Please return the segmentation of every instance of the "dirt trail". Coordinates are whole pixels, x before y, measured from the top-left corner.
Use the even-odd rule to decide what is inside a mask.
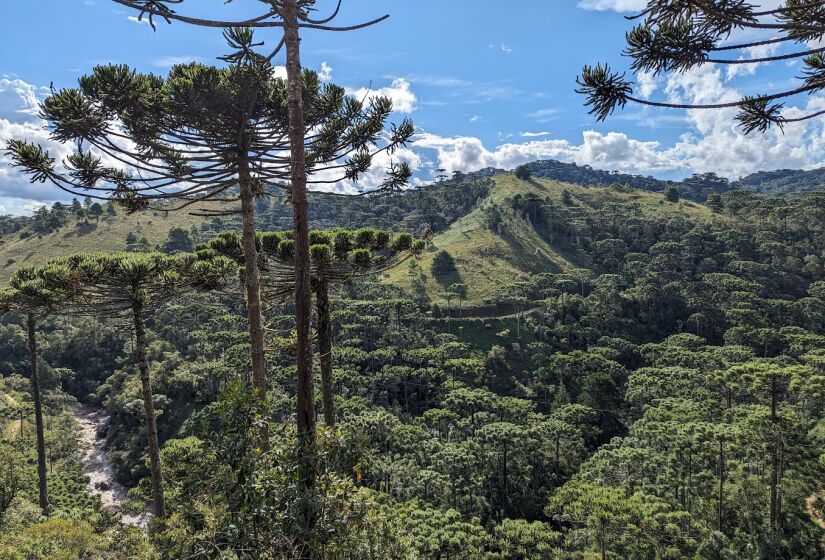
[[[128,501],[126,488],[116,481],[113,469],[105,450],[105,438],[97,436],[109,422],[109,418],[102,412],[79,405],[73,410],[78,424],[78,443],[82,456],[83,472],[89,479],[88,487],[91,493],[100,497],[103,507],[111,512],[120,514],[121,520],[124,524],[143,528],[147,528],[152,515],[146,512],[138,516],[122,512],[122,505]]]

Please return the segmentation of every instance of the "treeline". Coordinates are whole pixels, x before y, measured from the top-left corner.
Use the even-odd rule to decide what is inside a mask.
[[[365,196],[310,195],[309,216],[311,227],[318,229],[371,227],[406,232],[419,235],[428,228],[437,233],[446,230],[454,221],[470,212],[479,201],[487,196],[493,184],[492,179],[474,174],[458,173],[448,180],[402,192]],[[279,231],[291,229],[292,225],[291,207],[282,199],[274,197],[259,199],[256,216],[259,228],[264,231]],[[212,221],[211,227],[220,231],[226,227],[227,221]]]
[[[810,517],[823,514],[817,496],[825,470],[823,416],[825,297],[822,281],[823,200],[820,194],[799,200],[768,198],[739,192],[723,195],[713,217],[698,213],[671,219],[627,204],[597,208],[520,196],[498,210],[509,219],[525,220],[582,264],[578,271],[536,275],[501,287],[494,300],[517,311],[511,319],[432,320],[428,311],[396,288],[366,279],[332,288],[332,420],[319,434],[318,543],[329,553],[368,558],[573,558],[762,557],[818,559],[822,532]],[[293,420],[295,395],[291,306],[273,300],[267,310],[268,394],[265,411],[250,390],[249,342],[242,300],[216,295],[173,301],[146,316],[146,357],[152,373],[168,523],[151,537],[156,550],[164,555],[213,557],[217,550],[288,550],[301,495]],[[150,499],[143,392],[136,378],[130,334],[111,320],[52,319],[44,322],[44,382],[104,406],[113,419],[107,438],[119,477]],[[26,371],[25,333],[12,322],[2,329],[6,371]],[[273,453],[260,455],[255,418],[267,418]],[[288,237],[266,242],[260,248],[288,260]],[[232,236],[199,250],[238,255]],[[320,393],[314,407],[320,417],[327,408]],[[346,521],[336,514],[344,509],[354,513]],[[281,515],[257,516],[260,507]]]

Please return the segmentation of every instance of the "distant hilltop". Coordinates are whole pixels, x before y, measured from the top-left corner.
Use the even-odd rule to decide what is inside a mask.
[[[636,189],[660,192],[675,186],[684,198],[700,202],[704,202],[710,192],[721,193],[736,189],[748,190],[775,195],[783,195],[825,190],[825,167],[808,171],[788,169],[753,173],[734,182],[713,173],[695,174],[690,178],[680,181],[664,180],[649,176],[636,175],[596,169],[588,165],[580,166],[574,163],[566,163],[555,160],[542,160],[527,164],[535,177],[584,185],[597,186],[626,185]],[[483,177],[491,177],[504,172],[504,170],[493,168],[485,168],[471,174]]]

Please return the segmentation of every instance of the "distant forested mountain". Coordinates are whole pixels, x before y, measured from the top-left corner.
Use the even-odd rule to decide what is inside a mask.
[[[825,186],[825,167],[808,171],[787,169],[755,173],[742,178],[735,184],[740,188],[759,191],[768,194],[788,194],[824,190]]]
[[[754,173],[732,182],[713,173],[695,174],[691,177],[682,181],[661,180],[651,176],[634,175],[595,169],[587,165],[581,166],[574,163],[565,163],[553,160],[545,160],[527,164],[533,175],[542,178],[593,186],[627,185],[633,188],[658,192],[673,187],[678,189],[682,197],[703,203],[711,192],[722,193],[736,189],[749,190],[768,194],[783,195],[823,190],[825,186],[825,167],[809,171],[799,170],[780,170]]]

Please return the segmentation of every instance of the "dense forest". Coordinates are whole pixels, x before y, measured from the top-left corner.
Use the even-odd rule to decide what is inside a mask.
[[[797,198],[776,198],[734,190],[717,197],[711,207],[676,216],[633,202],[587,205],[571,184],[546,183],[548,195],[508,194],[490,206],[484,200],[501,189],[495,178],[457,178],[413,193],[379,200],[326,198],[313,211],[314,226],[320,229],[361,225],[414,232],[430,222],[436,234],[423,255],[392,265],[410,277],[428,274],[444,286],[435,296],[401,290],[381,270],[331,286],[334,418],[320,433],[314,538],[327,558],[822,558],[824,501],[820,494],[825,470],[825,337],[825,196],[817,192]],[[74,437],[73,402],[104,409],[110,420],[105,430],[108,452],[119,482],[132,489],[126,508],[137,512],[152,495],[142,391],[129,319],[51,315],[41,321],[39,335],[51,516],[46,522],[37,508],[37,464],[26,334],[20,313],[8,313],[0,330],[0,368],[5,396],[0,549],[9,558],[261,557],[288,557],[299,517],[300,493],[292,403],[295,396],[291,307],[273,300],[266,313],[269,392],[264,412],[252,394],[243,300],[232,290],[194,286],[146,314],[145,354],[152,378],[167,513],[146,537],[142,529],[125,527],[86,488]],[[471,210],[483,211],[488,232],[506,239],[515,218],[525,223],[577,266],[555,272],[527,273],[497,287],[482,316],[471,309],[461,283],[462,255],[437,248],[453,223]],[[351,234],[356,245],[383,254],[380,230],[360,229]],[[225,246],[204,229],[190,249],[203,258]],[[261,206],[260,220],[276,231],[284,229],[277,200]],[[261,238],[276,259],[289,244],[287,235]],[[269,425],[271,449],[258,448],[259,422]],[[663,208],[685,204],[657,195]],[[626,186],[591,191],[628,194]],[[319,393],[315,409],[322,418],[326,407]],[[167,259],[187,259],[176,245]],[[341,246],[318,232],[315,241]],[[408,220],[389,218],[396,207]]]
[[[0,559],[20,560],[820,560],[825,557],[825,194],[820,184],[825,52],[825,2],[797,0],[761,5],[722,0],[575,3],[575,26],[562,32],[564,9],[551,8],[566,59],[585,34],[592,61],[569,83],[591,118],[602,122],[628,107],[674,114],[672,135],[639,141],[640,113],[628,114],[622,132],[585,131],[581,146],[567,138],[506,143],[510,137],[543,138],[539,122],[583,132],[560,91],[530,91],[500,64],[491,79],[489,57],[502,56],[536,80],[544,69],[516,65],[518,46],[492,42],[478,61],[457,46],[472,43],[459,27],[469,15],[441,2],[436,18],[421,3],[428,30],[447,21],[453,42],[433,48],[415,80],[444,95],[420,100],[400,76],[388,87],[356,89],[364,73],[394,66],[383,78],[413,74],[396,48],[421,32],[398,28],[350,46],[343,86],[332,82],[333,66],[312,56],[339,51],[320,38],[377,27],[390,15],[343,14],[344,1],[282,0],[219,3],[201,13],[204,3],[182,0],[114,0],[116,16],[138,30],[165,28],[188,51],[208,31],[222,30],[224,52],[155,59],[152,73],[122,62],[70,70],[72,85],[37,88],[3,78],[24,106],[3,119],[2,161],[35,188],[12,194],[22,202],[54,192],[60,200],[25,217],[0,217]],[[506,99],[526,117],[498,129],[495,152],[479,138],[435,135],[431,115],[453,116],[482,128],[493,112],[459,110],[449,99],[471,108]],[[814,170],[759,172],[734,181],[708,171],[675,182],[551,160],[522,164],[529,154],[642,170],[758,170],[793,161]],[[579,12],[633,10],[621,57],[611,57],[602,43],[605,18]],[[462,70],[486,69],[476,82],[446,77],[447,48],[463,53]],[[133,59],[97,27],[94,59]],[[67,31],[109,20],[90,16],[103,2],[86,2]],[[496,37],[521,11],[481,10],[494,13]],[[50,18],[37,14],[37,37],[57,37]],[[432,31],[416,56],[446,35]],[[556,106],[529,113],[528,105],[551,100]],[[42,62],[69,65],[52,49]]]

